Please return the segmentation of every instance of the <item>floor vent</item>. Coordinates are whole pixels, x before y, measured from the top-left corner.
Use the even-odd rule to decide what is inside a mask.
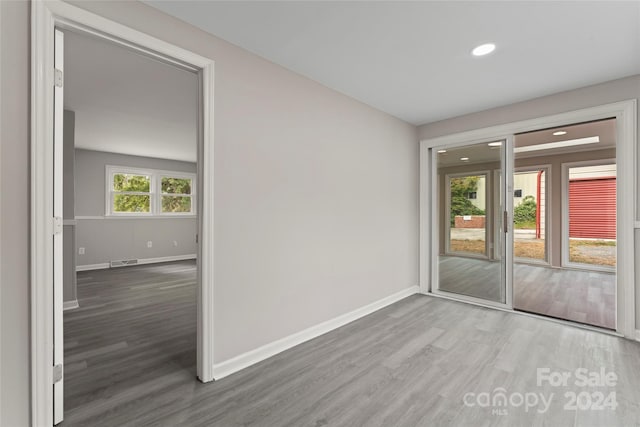
[[[139,264],[137,259],[131,259],[129,260],[123,260],[111,261],[110,263],[110,267],[112,268],[116,267],[120,267]]]

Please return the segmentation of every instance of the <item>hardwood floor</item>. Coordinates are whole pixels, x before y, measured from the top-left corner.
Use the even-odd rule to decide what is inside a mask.
[[[615,329],[615,274],[603,272],[554,269],[541,266],[522,264],[515,264],[514,271],[513,305],[515,309],[610,329]],[[501,263],[495,261],[449,256],[440,256],[440,288],[446,291],[494,301],[501,301],[500,284]]]
[[[570,426],[640,426],[640,343],[529,317],[416,294],[388,307],[221,380],[204,385],[195,380],[195,295],[193,263],[178,263],[79,273],[80,309],[65,313],[67,361],[73,360],[74,368],[67,367],[67,398],[65,426],[451,426],[506,426],[527,425]],[[570,372],[579,369],[614,371],[618,378],[615,387],[578,387],[571,382],[567,387],[537,386],[536,368],[549,368],[553,371]],[[552,400],[549,409],[506,406],[501,416],[490,407],[479,407],[477,397],[482,392],[492,393],[501,386],[508,395],[520,393],[541,393]],[[565,391],[616,392],[617,410],[564,410]]]
[[[156,379],[181,373],[185,380],[195,378],[196,318],[196,261],[178,262],[82,272],[78,273],[78,296],[80,308],[65,312],[65,425],[86,425],[86,416],[115,407],[125,407],[132,404],[131,396],[143,396],[152,391],[147,389]],[[110,425],[106,419],[93,422]]]

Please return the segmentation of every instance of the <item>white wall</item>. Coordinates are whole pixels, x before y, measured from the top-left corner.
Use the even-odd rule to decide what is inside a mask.
[[[543,97],[523,102],[424,125],[418,128],[420,140],[446,135],[539,117],[626,100],[640,98],[640,75],[634,76],[601,84]],[[636,279],[636,329],[640,329],[640,281]],[[636,186],[636,194],[628,196],[636,198],[636,204],[640,205],[640,199],[637,194],[640,183]],[[640,206],[637,207],[635,220],[640,221]],[[638,157],[637,164],[640,164],[640,149],[636,150]],[[640,109],[638,109],[638,121],[640,124]],[[636,175],[640,181],[640,174]],[[640,246],[640,241],[635,243]]]
[[[219,362],[363,306],[418,283],[418,149],[416,128],[207,34],[143,4],[128,2],[78,2],[79,6],[216,60],[215,137],[215,251],[215,362]],[[27,426],[29,411],[29,283],[28,279],[29,187],[29,4],[24,2],[2,2],[2,149],[2,295],[2,413],[1,426]]]

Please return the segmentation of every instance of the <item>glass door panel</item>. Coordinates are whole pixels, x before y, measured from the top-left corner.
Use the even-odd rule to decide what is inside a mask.
[[[505,303],[505,267],[503,254],[505,241],[502,226],[502,214],[504,210],[504,192],[500,177],[504,166],[504,144],[500,140],[451,148],[434,149],[434,170],[437,176],[434,182],[438,182],[436,209],[439,247],[437,249],[437,282],[436,291],[500,303]]]
[[[616,226],[617,204],[616,182],[617,178],[616,157],[616,123],[615,118],[517,134],[514,140],[514,165],[517,171],[513,178],[514,227],[513,309],[589,325],[616,330],[616,265],[617,243]]]

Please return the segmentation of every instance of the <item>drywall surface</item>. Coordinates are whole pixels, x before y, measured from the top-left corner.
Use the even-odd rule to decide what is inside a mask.
[[[75,159],[75,112],[64,109],[63,138],[63,216],[64,221],[63,232],[63,298],[64,302],[77,300],[76,256],[75,243],[76,228],[75,217],[75,185],[74,181]]]
[[[75,247],[76,225],[67,224],[63,226],[63,298],[64,302],[77,300],[77,288],[76,265],[75,255],[76,253]]]
[[[0,426],[27,426],[30,422],[30,360],[29,349],[30,345],[29,239],[29,201],[30,163],[29,140],[29,84],[30,21],[29,2],[9,2],[1,1],[0,6],[0,82],[0,219],[0,397]]]
[[[76,174],[76,246],[78,250],[76,258],[78,267],[107,263],[111,261],[173,257],[196,254],[197,221],[195,217],[131,218],[105,216],[106,165],[133,167],[171,171],[196,173],[196,164],[194,163],[77,149],[75,158]],[[78,253],[82,247],[84,254]]]
[[[640,98],[640,74],[631,77],[543,97],[511,105],[484,111],[420,126],[417,131],[421,140],[482,128],[561,113],[626,100]],[[636,329],[640,328],[640,282],[636,280]],[[635,194],[628,197],[635,197],[638,216],[635,220],[640,220],[640,197]],[[636,149],[638,157],[636,164],[640,164],[640,150]],[[640,188],[640,180],[636,186],[636,188]],[[640,124],[640,108],[638,120]],[[636,176],[640,179],[640,174]]]
[[[77,232],[76,243],[78,249],[83,248],[85,254],[77,254],[78,268],[108,263],[112,261],[131,260],[145,260],[157,258],[177,257],[189,255],[195,255],[197,251],[196,242],[197,223],[195,218],[181,218],[177,219],[78,219],[76,228]],[[147,242],[152,242],[149,248]]]

